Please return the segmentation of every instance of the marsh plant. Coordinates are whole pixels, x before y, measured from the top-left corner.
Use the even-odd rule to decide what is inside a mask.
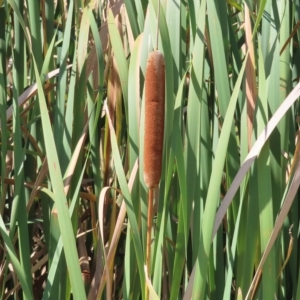
[[[299,207],[300,161],[299,122],[300,30],[300,1],[184,0],[126,0],[98,1],[68,0],[49,1],[0,0],[0,299],[295,299],[300,299],[299,264]]]

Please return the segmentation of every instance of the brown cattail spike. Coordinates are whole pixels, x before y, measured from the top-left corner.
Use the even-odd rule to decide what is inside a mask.
[[[145,79],[145,123],[144,146],[144,179],[146,184],[149,189],[152,189],[158,186],[161,177],[164,127],[165,101],[165,66],[163,54],[156,50],[149,55],[147,63]]]

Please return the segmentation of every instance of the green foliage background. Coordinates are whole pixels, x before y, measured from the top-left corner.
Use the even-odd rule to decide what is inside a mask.
[[[52,1],[0,0],[0,130],[1,135],[0,226],[0,299],[146,299],[146,288],[150,291],[150,299],[283,299],[300,299],[299,266],[299,218],[298,195],[300,165],[298,137],[299,55],[299,38],[300,10],[299,1],[180,0]],[[156,48],[164,54],[166,69],[165,129],[162,180],[155,196],[151,278],[147,278],[144,271],[147,216],[147,191],[143,178],[144,80],[148,54]]]

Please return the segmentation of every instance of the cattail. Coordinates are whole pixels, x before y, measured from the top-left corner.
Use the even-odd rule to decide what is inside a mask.
[[[164,127],[165,87],[165,66],[163,54],[156,50],[149,55],[147,63],[145,79],[145,121],[144,144],[144,180],[149,190],[148,199],[147,229],[146,248],[146,264],[148,276],[150,279],[151,273],[151,233],[153,213],[153,191],[158,185],[161,177]],[[149,299],[149,291],[146,286],[146,299]]]
[[[163,54],[157,50],[149,55],[147,63],[145,79],[145,123],[144,146],[144,178],[146,185],[149,189],[153,189],[158,186],[161,177],[164,127],[165,101],[165,66]]]

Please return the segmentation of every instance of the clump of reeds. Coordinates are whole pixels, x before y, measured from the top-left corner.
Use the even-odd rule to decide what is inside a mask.
[[[153,211],[153,191],[158,185],[160,181],[162,166],[163,143],[164,133],[165,98],[165,66],[163,54],[160,51],[156,50],[150,54],[147,63],[145,79],[145,122],[144,145],[144,179],[149,191],[148,211],[147,228],[146,262],[148,275],[150,278],[151,248],[151,234]]]

